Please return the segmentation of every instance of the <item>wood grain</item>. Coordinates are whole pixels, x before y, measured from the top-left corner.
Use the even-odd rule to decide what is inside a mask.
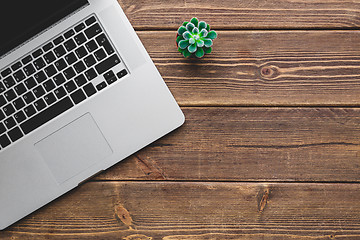
[[[284,28],[348,28],[359,27],[360,4],[359,0],[348,1],[338,0],[327,1],[323,0],[246,0],[239,1],[233,0],[204,0],[200,1],[194,0],[156,0],[152,1],[142,0],[119,0],[120,5],[122,6],[127,16],[136,29],[176,29],[184,21],[188,21],[195,16],[207,22],[217,29],[260,29],[275,28],[279,29]]]
[[[184,59],[176,49],[174,32],[139,32],[140,37],[162,75],[179,103],[184,106],[222,106],[226,105],[237,106],[267,106],[271,105],[282,106],[312,106],[316,105],[329,106],[360,106],[360,31],[251,31],[241,32],[219,31],[219,38],[215,40],[214,51],[201,60],[191,59]]]
[[[309,239],[358,239],[360,235],[360,205],[358,200],[359,184],[279,184],[231,183],[121,182],[92,182],[82,186],[4,231],[0,233],[0,239],[162,239],[166,240],[185,239],[263,239],[267,240],[284,239],[304,240]]]
[[[185,125],[169,135],[159,140],[122,162],[97,177],[96,180],[169,180],[244,181],[335,181],[360,182],[360,164],[360,109],[355,108],[216,108],[187,107],[183,108],[186,119]]]

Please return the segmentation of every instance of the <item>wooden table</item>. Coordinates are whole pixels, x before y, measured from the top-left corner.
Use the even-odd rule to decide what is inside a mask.
[[[290,239],[294,240],[315,239],[360,239],[360,31],[360,0],[345,1],[341,0],[201,0],[119,0],[121,4],[166,82],[185,113],[187,120],[184,126],[142,150],[76,189],[0,233],[0,239],[187,239],[263,239]],[[183,59],[175,47],[176,28],[184,21],[188,21],[194,16],[209,23],[218,33],[213,53],[200,60]]]

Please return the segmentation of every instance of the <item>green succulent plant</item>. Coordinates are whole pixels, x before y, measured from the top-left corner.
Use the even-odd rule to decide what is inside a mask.
[[[210,25],[203,21],[199,21],[195,16],[190,22],[184,22],[179,28],[177,32],[177,37],[176,41],[179,53],[182,53],[185,58],[189,57],[193,55],[201,59],[206,53],[209,54],[212,50],[213,40],[217,38],[217,34],[214,30],[210,31]]]

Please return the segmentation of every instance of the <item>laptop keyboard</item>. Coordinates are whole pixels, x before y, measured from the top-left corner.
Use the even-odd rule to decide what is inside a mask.
[[[14,63],[9,67],[0,71],[0,150],[7,147],[52,119],[91,97],[129,73],[124,66],[114,73],[114,67],[119,65],[121,61],[95,16],[91,16],[74,27],[67,30],[20,60]],[[101,81],[92,81],[99,75],[103,76]]]

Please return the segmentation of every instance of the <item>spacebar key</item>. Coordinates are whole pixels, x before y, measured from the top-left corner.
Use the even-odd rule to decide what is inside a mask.
[[[26,135],[44,124],[62,113],[74,106],[72,102],[69,97],[66,97],[38,114],[29,119],[20,125],[21,128]]]

